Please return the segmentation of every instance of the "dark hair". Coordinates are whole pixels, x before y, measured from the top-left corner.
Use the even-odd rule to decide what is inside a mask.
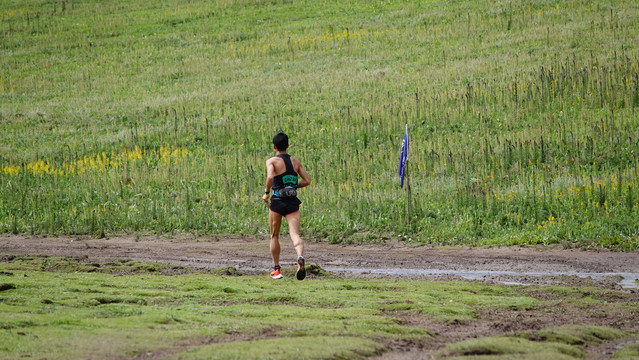
[[[283,132],[278,132],[273,138],[273,143],[277,149],[277,150],[282,151],[286,150],[287,149],[289,144],[288,141],[288,136]]]

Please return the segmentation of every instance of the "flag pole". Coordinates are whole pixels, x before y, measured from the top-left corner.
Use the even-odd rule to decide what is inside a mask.
[[[409,144],[408,127],[408,124],[405,125],[405,131],[400,154],[400,158],[398,170],[398,173],[400,177],[400,185],[403,189],[404,181],[405,178],[407,187],[406,190],[407,194],[406,209],[406,215],[407,227],[410,228],[410,209],[411,191],[409,179],[408,163],[409,153]]]
[[[407,225],[410,230],[410,210],[411,190],[409,176],[408,166],[409,160],[407,156],[405,163],[405,173],[407,189],[406,188],[407,194],[406,214],[407,224]],[[406,132],[408,132],[408,124],[406,124]]]
[[[410,210],[411,190],[409,177],[408,164],[409,160],[406,160],[405,169],[405,173],[407,189],[406,188],[407,194],[406,214],[407,224],[410,229]]]

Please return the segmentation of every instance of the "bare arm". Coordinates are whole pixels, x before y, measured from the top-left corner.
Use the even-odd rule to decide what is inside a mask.
[[[309,176],[303,167],[300,162],[297,172],[300,175],[301,179],[298,182],[297,188],[302,188],[307,186],[311,184],[311,182]]]
[[[272,187],[275,170],[274,164],[273,163],[271,159],[270,159],[266,161],[267,174],[265,192],[262,197],[263,201],[268,202],[269,196],[270,191]]]

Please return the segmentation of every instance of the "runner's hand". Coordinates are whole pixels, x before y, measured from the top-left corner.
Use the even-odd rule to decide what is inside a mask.
[[[263,194],[262,198],[265,203],[268,203],[269,198],[269,194]]]

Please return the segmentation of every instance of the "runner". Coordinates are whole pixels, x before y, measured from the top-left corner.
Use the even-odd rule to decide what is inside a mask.
[[[309,177],[299,161],[287,153],[288,143],[288,136],[281,131],[273,137],[273,148],[277,155],[266,161],[267,172],[266,187],[262,198],[268,204],[271,187],[273,191],[269,208],[269,221],[271,237],[270,244],[270,249],[274,264],[273,270],[270,275],[273,279],[283,278],[279,262],[280,251],[279,234],[282,218],[285,217],[289,227],[289,233],[298,257],[296,279],[303,280],[306,275],[303,253],[303,241],[299,234],[300,220],[299,206],[301,202],[297,197],[297,189],[305,187],[311,183]],[[298,181],[298,174],[302,179]]]

